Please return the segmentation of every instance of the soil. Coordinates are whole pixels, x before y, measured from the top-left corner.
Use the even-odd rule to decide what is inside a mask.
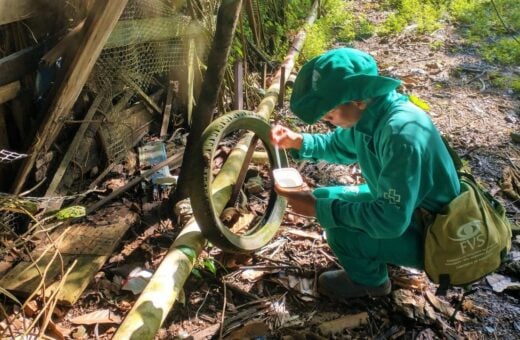
[[[495,291],[485,278],[473,287],[476,291],[465,298],[461,310],[454,321],[449,320],[464,291],[455,287],[444,297],[434,297],[436,288],[422,272],[407,268],[389,267],[393,290],[389,296],[341,301],[319,296],[316,292],[316,279],[320,273],[340,267],[327,244],[322,229],[313,219],[292,213],[289,207],[279,232],[268,245],[252,254],[228,254],[208,245],[199,258],[200,262],[184,286],[184,301],[177,302],[160,329],[156,339],[208,339],[221,337],[231,339],[323,339],[518,339],[520,332],[520,296],[517,290]],[[374,37],[355,42],[353,46],[370,53],[377,59],[382,74],[402,79],[404,83],[402,90],[419,98],[428,104],[430,116],[443,134],[447,136],[459,155],[470,164],[476,177],[507,209],[508,217],[519,226],[520,220],[520,204],[504,194],[501,187],[506,169],[520,171],[520,145],[513,142],[509,133],[520,131],[520,98],[510,90],[495,87],[489,80],[489,71],[505,73],[520,72],[519,67],[505,68],[490,64],[481,59],[459,34],[456,27],[447,26],[429,35],[420,35],[411,27],[394,37]],[[114,326],[76,325],[69,322],[71,318],[88,312],[107,308],[123,318],[138,297],[127,290],[121,290],[121,280],[137,267],[155,270],[180,229],[181,217],[172,222],[167,204],[137,202],[141,203],[142,223],[130,231],[118,250],[97,275],[76,305],[69,309],[57,308],[64,314],[55,321],[67,338],[110,338],[114,333]],[[324,185],[357,184],[363,181],[358,167],[303,163],[297,165],[309,187]],[[354,12],[362,12],[370,21],[379,22],[384,13],[372,12],[371,1],[358,1]],[[516,261],[496,271],[513,280],[520,280],[519,261],[516,255]],[[520,240],[517,235],[513,243],[513,251],[518,255]],[[328,334],[335,326],[327,321],[337,320],[337,332]],[[290,113],[285,107],[277,114],[290,117]],[[317,125],[312,131],[326,131],[327,126]],[[310,127],[298,125],[299,130],[307,131]],[[352,322],[358,327],[347,327]],[[203,263],[204,258],[214,259]]]

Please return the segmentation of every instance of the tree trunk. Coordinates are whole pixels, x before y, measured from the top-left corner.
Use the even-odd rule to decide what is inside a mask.
[[[183,163],[179,177],[179,184],[176,190],[175,197],[175,202],[189,196],[188,180],[185,179],[190,175],[190,169],[193,167],[190,161],[193,148],[200,137],[205,128],[211,123],[228,60],[229,52],[231,48],[236,27],[240,14],[242,4],[242,0],[223,0],[219,8],[216,29],[211,50],[208,57],[209,64],[203,81],[201,91],[193,115],[194,118],[191,127],[183,160]]]

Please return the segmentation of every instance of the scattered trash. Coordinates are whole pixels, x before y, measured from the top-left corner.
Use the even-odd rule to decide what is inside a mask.
[[[155,141],[138,148],[140,168],[143,170],[149,168],[166,160],[167,158],[165,144],[161,141]],[[150,176],[150,180],[152,183],[152,190],[153,198],[155,201],[163,199],[167,199],[170,191],[170,186],[177,184],[178,176],[172,176],[168,166],[165,166]]]
[[[153,274],[150,271],[141,269],[140,267],[136,267],[128,276],[127,279],[123,281],[122,290],[126,290],[130,291],[135,295],[140,293],[143,291]]]

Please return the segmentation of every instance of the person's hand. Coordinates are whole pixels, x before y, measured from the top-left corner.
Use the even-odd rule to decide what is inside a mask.
[[[299,133],[295,132],[288,128],[280,125],[276,125],[270,130],[270,134],[269,136],[271,141],[273,145],[277,146],[283,149],[295,149],[300,150],[303,139],[303,136]]]
[[[286,198],[293,211],[298,214],[314,217],[316,216],[316,212],[315,207],[316,199],[310,190],[305,186],[305,190],[299,190],[283,188],[279,186],[275,182],[274,189],[277,194]]]

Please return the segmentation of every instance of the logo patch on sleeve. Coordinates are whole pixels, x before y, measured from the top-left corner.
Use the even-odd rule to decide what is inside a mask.
[[[401,199],[401,196],[397,194],[395,189],[389,189],[389,191],[384,193],[384,199],[389,200],[387,201],[391,204],[395,204],[400,203]]]

